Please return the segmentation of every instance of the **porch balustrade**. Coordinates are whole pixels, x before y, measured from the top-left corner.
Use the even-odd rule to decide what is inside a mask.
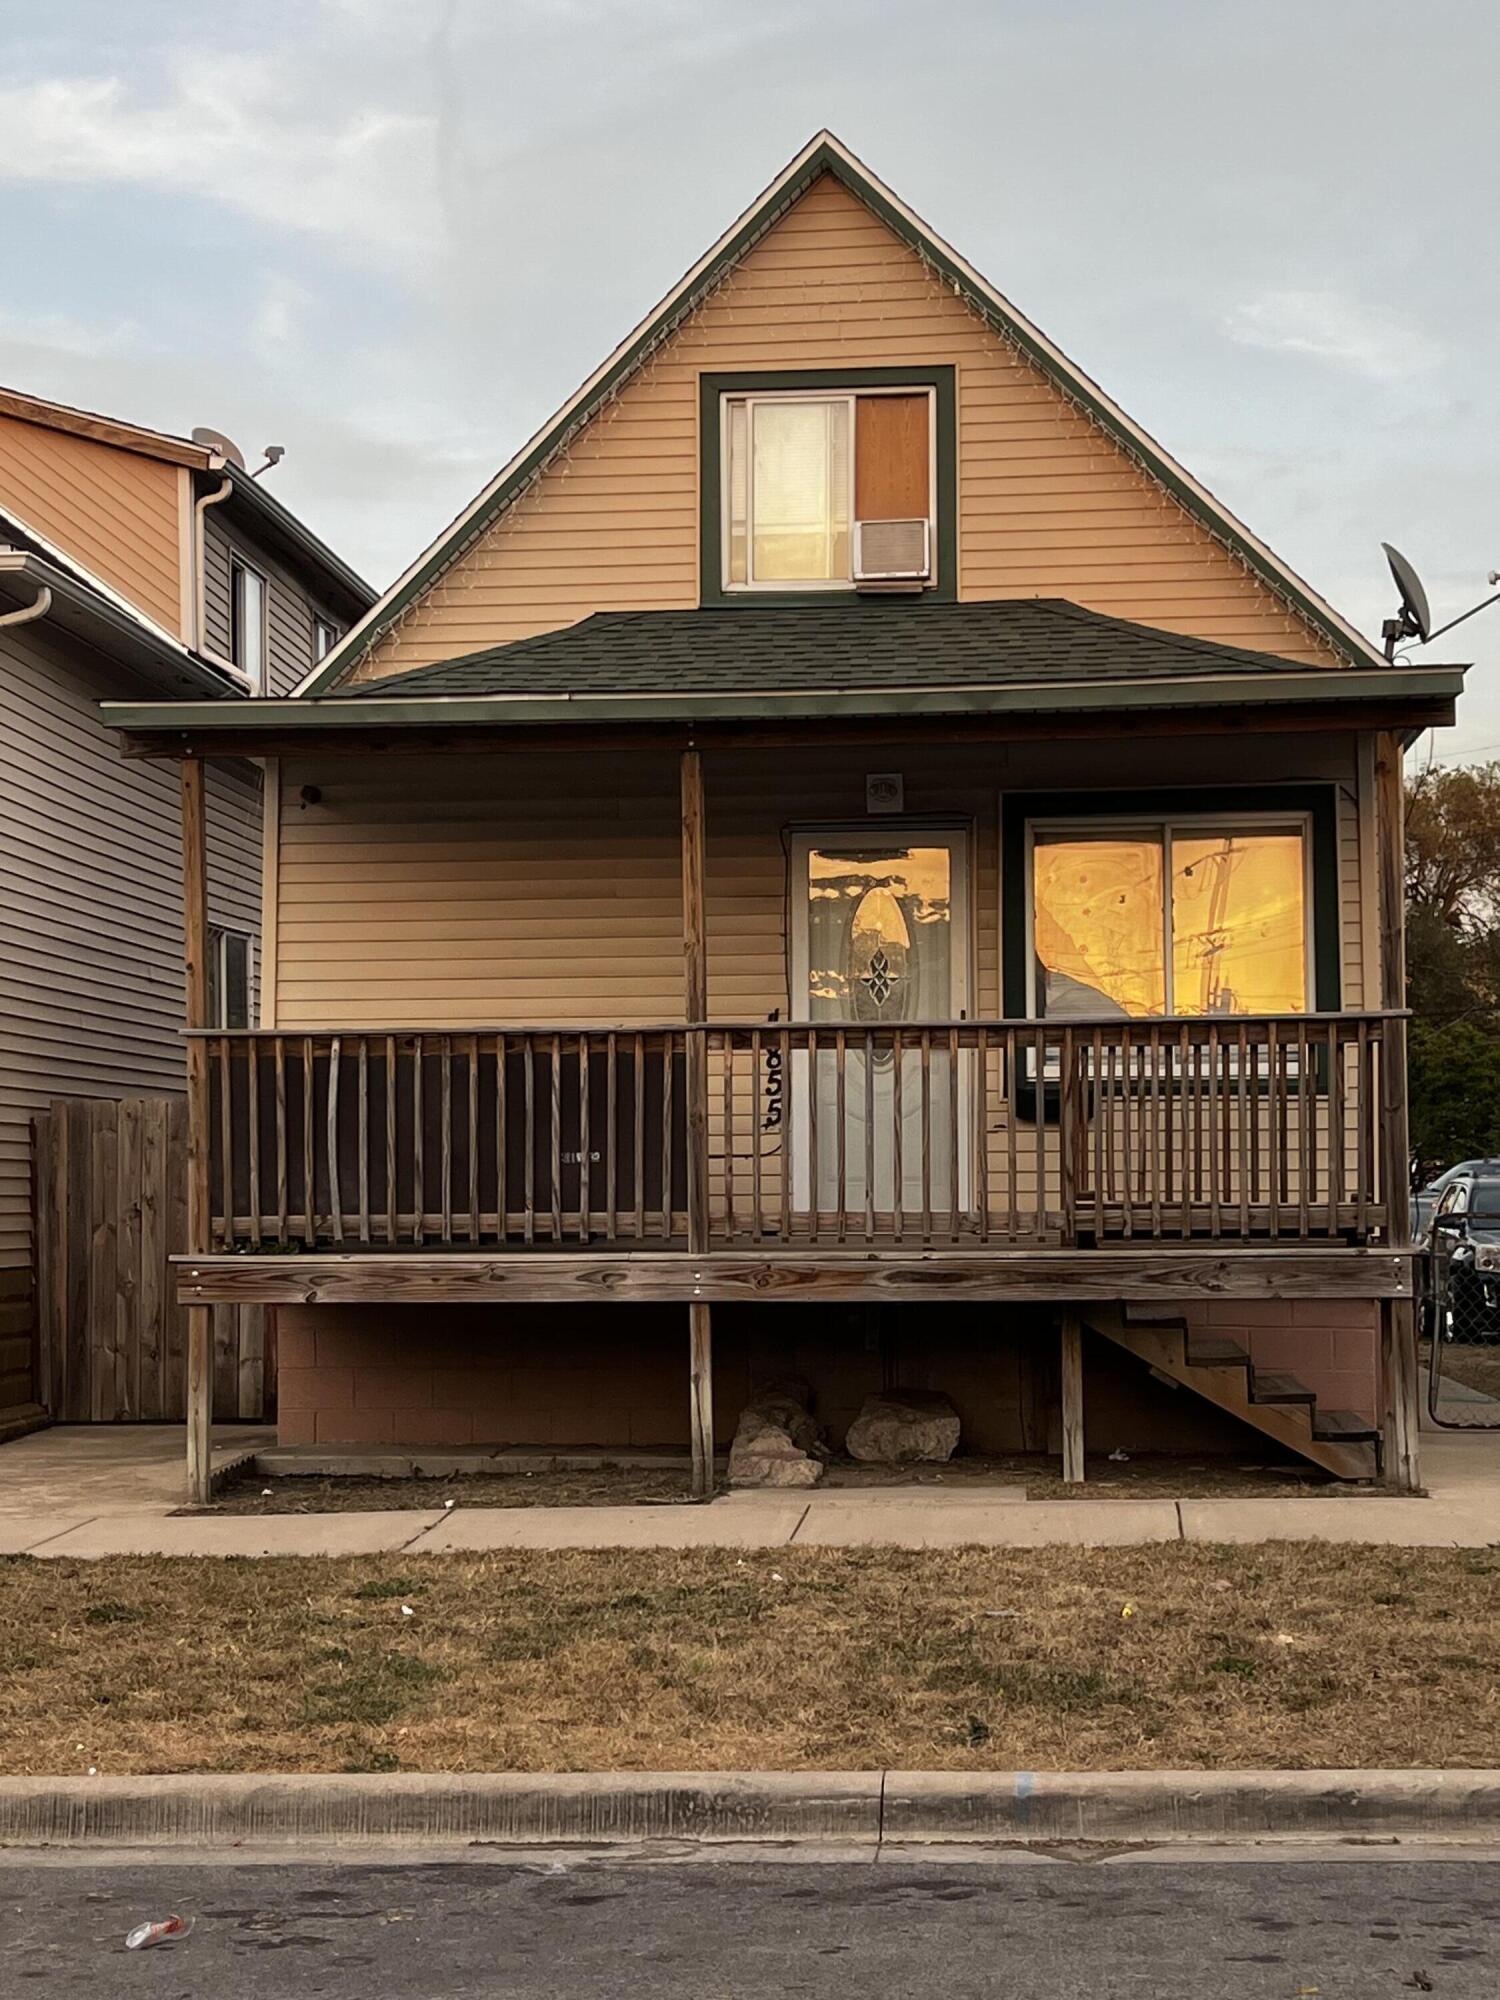
[[[1091,1022],[776,1023],[476,1030],[193,1031],[205,1068],[212,1246],[222,1249],[534,1248],[1080,1247],[1106,1243],[1385,1242],[1393,1165],[1383,1141],[1395,1013]]]

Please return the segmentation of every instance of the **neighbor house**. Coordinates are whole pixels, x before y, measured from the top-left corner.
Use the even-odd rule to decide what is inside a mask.
[[[374,594],[220,447],[0,390],[0,994],[0,1436],[41,1422],[56,1402],[39,1353],[31,1122],[51,1101],[181,1096],[184,1088],[180,803],[172,772],[121,756],[118,738],[100,719],[99,702],[130,697],[221,702],[289,691],[369,605]],[[238,757],[216,766],[205,789],[213,1020],[232,1028],[254,1022],[263,857],[260,771]],[[110,1239],[108,1269],[97,1255],[93,1277],[124,1300],[139,1284]],[[63,1318],[88,1318],[87,1296],[51,1301]]]
[[[279,1305],[281,1438],[323,1444],[691,1444],[701,1488],[747,1397],[768,1376],[805,1376],[835,1442],[867,1392],[900,1383],[946,1390],[976,1450],[1061,1448],[1074,1478],[1088,1446],[1245,1450],[1248,1426],[1339,1475],[1417,1478],[1405,1135],[1401,874],[1403,745],[1452,714],[1461,671],[1384,659],[831,136],[807,149],[287,700],[115,708],[134,751],[181,761],[188,810],[196,1248],[180,1272],[198,1342],[216,1300]],[[201,808],[204,763],[236,753],[266,761],[270,829],[260,1027],[230,1032],[204,1021]],[[207,1478],[201,1399],[189,1462]]]

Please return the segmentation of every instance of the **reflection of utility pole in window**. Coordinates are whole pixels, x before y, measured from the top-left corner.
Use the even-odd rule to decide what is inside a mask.
[[[1234,836],[1225,836],[1221,851],[1204,859],[1215,866],[1209,894],[1207,920],[1198,942],[1198,954],[1202,962],[1202,981],[1199,1011],[1204,1015],[1232,1012],[1234,993],[1222,983],[1220,959],[1229,942],[1229,933],[1225,927],[1231,876],[1239,857],[1234,850]],[[1183,872],[1185,877],[1192,876],[1193,868],[1190,864]]]

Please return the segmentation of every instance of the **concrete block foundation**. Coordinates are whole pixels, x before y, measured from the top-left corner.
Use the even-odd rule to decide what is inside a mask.
[[[688,1440],[688,1314],[684,1307],[614,1303],[601,1305],[287,1306],[278,1310],[278,1441],[284,1445],[558,1445],[686,1448]],[[945,1390],[959,1408],[967,1451],[991,1453],[1057,1450],[1057,1334],[1047,1307],[950,1305],[930,1306],[718,1306],[714,1308],[714,1429],[718,1447],[727,1449],[740,1409],[756,1387],[778,1375],[799,1374],[812,1385],[819,1419],[837,1444],[868,1394],[896,1385]],[[1371,1300],[1194,1302],[1180,1309],[1203,1331],[1239,1339],[1260,1365],[1299,1375],[1326,1405],[1373,1417],[1378,1403],[1378,1306]],[[1114,1345],[1092,1335],[1085,1342],[1085,1407],[1089,1449],[1238,1454],[1271,1446],[1188,1390],[1170,1390]]]

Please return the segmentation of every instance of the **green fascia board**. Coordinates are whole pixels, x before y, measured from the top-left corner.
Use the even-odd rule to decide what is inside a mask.
[[[663,340],[720,282],[726,273],[824,173],[830,173],[960,294],[971,309],[1086,411],[1126,455],[1139,461],[1184,508],[1317,630],[1342,658],[1359,661],[1348,633],[1178,474],[1149,443],[1126,429],[1089,379],[1040,345],[1029,329],[976,289],[970,277],[926,230],[898,210],[852,161],[824,140],[808,154],[794,180],[774,187],[727,240],[688,292],[668,299],[599,379],[584,405],[565,409],[480,509],[461,518],[390,598],[361,641],[358,653],[339,660],[308,684],[303,698],[321,695],[374,646],[395,621],[510,504],[533,479],[568,436],[582,428]]]
[[[1309,669],[1304,673],[1268,672],[1263,680],[1249,674],[1199,681],[974,687],[840,692],[760,692],[701,694],[554,696],[453,696],[316,700],[306,696],[227,703],[101,703],[108,724],[129,732],[243,733],[343,731],[352,735],[387,729],[515,728],[599,724],[809,721],[865,718],[1150,712],[1335,702],[1400,701],[1454,698],[1463,690],[1463,669],[1456,667],[1393,670]]]
[[[956,368],[951,363],[934,366],[767,370],[701,374],[699,384],[699,430],[700,606],[718,608],[808,603],[808,594],[726,590],[723,581],[720,399],[727,395],[788,390],[822,391],[891,388],[930,389],[936,393],[936,490],[933,496],[936,525],[937,580],[923,595],[944,602],[957,601],[957,467]],[[852,586],[847,590],[817,591],[815,601],[821,605],[853,599],[860,595]]]

